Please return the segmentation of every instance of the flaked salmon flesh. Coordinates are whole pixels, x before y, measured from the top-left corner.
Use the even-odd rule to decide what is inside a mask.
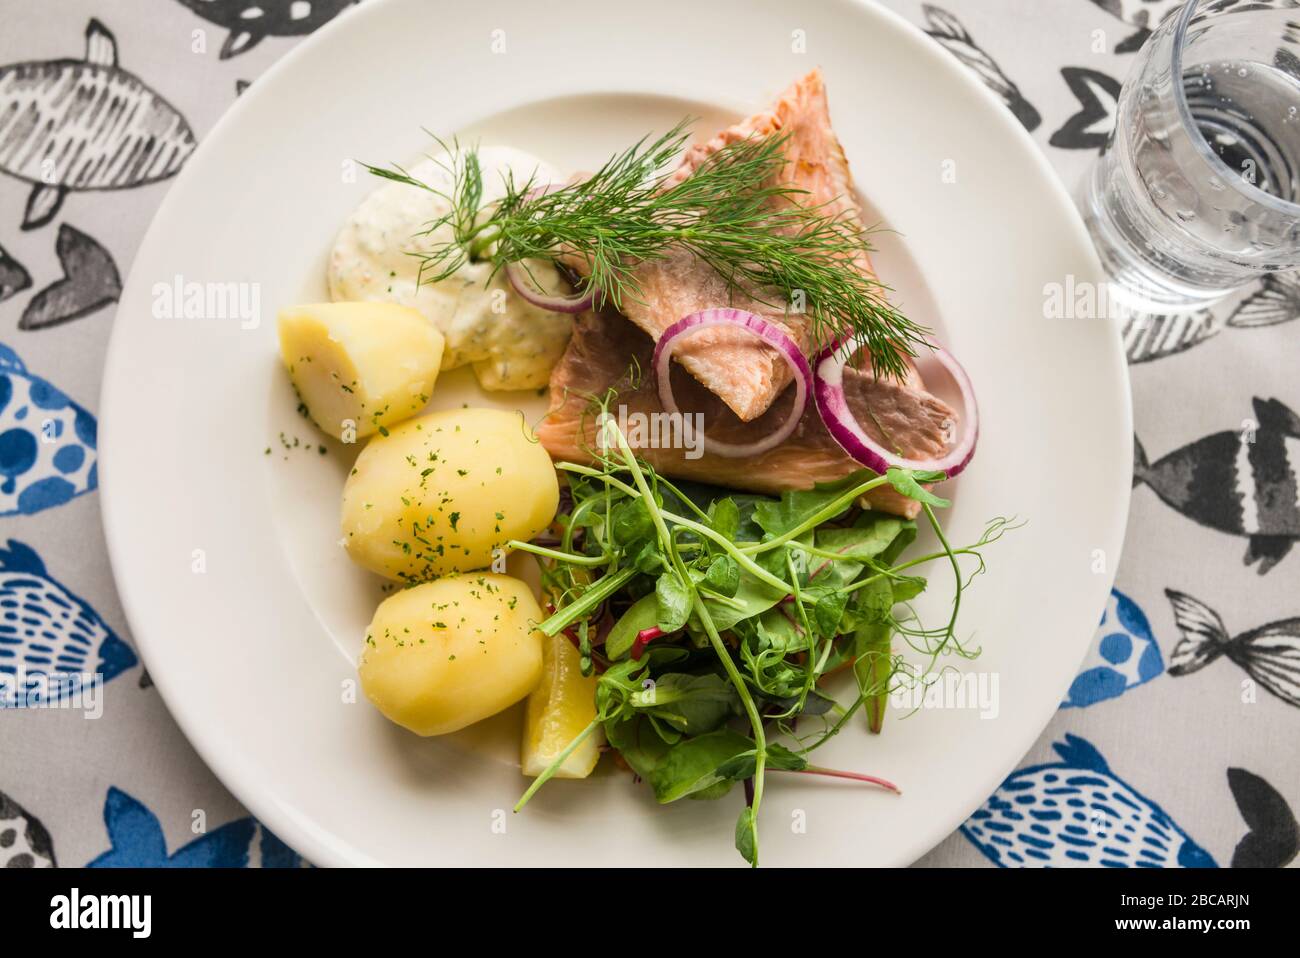
[[[808,206],[822,206],[826,216],[841,216],[860,226],[861,216],[845,154],[831,126],[825,85],[820,69],[815,69],[788,88],[771,107],[719,132],[715,137],[686,151],[679,168],[665,180],[665,189],[692,174],[707,158],[731,143],[752,137],[787,136],[782,146],[787,161],[779,182],[806,192],[797,201]],[[779,326],[807,354],[812,346],[809,320],[763,294],[763,302],[733,288],[714,269],[686,249],[676,249],[660,259],[643,262],[633,271],[640,293],[623,298],[622,313],[657,341],[667,328],[687,315],[711,308],[728,306],[752,312]],[[776,350],[738,328],[714,327],[688,334],[679,344],[674,359],[717,396],[744,422],[763,415],[791,379],[789,366]],[[854,260],[861,271],[874,276],[865,252]]]
[[[536,433],[553,459],[589,463],[595,458],[597,422],[591,399],[616,391],[609,414],[653,416],[664,411],[650,366],[654,342],[645,332],[612,311],[579,316],[565,355],[553,371],[550,383],[551,408]],[[635,452],[663,474],[754,492],[773,494],[840,479],[863,467],[844,452],[827,430],[810,398],[796,431],[779,446],[753,457],[727,458],[708,453],[692,460],[682,448],[636,448]],[[879,379],[850,368],[845,370],[845,391],[854,416],[873,439],[909,458],[935,457],[945,452],[955,413],[942,401],[920,389],[891,379]],[[783,421],[791,402],[786,396],[757,418],[745,423],[714,394],[677,366],[671,371],[673,393],[680,409],[703,414],[706,434],[725,443],[749,443],[767,435]],[[920,505],[887,487],[873,490],[867,498],[873,508],[914,519]]]

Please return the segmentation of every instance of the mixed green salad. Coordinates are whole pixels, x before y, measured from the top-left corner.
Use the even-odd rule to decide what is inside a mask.
[[[721,798],[741,783],[745,798],[735,829],[735,847],[751,865],[759,860],[758,818],[768,772],[833,775],[898,792],[893,784],[876,776],[814,765],[813,753],[863,712],[870,731],[880,733],[890,693],[909,683],[933,681],[941,657],[979,655],[959,639],[956,629],[963,591],[984,568],[980,550],[1012,526],[1005,518],[992,521],[977,542],[961,547],[950,546],[935,511],[951,504],[925,488],[945,476],[891,467],[883,476],[865,469],[833,484],[768,498],[666,479],[635,455],[613,419],[602,417],[604,436],[593,466],[556,463],[569,482],[552,541],[512,542],[510,547],[537,555],[554,612],[539,627],[547,636],[566,635],[580,650],[583,674],[597,673],[595,718],[533,783],[514,808],[519,811],[573,751],[599,728],[625,765],[648,784],[659,802]],[[904,558],[919,533],[915,521],[860,508],[862,495],[885,485],[916,501],[939,546],[934,552]],[[950,615],[935,628],[924,627],[909,603],[928,587],[920,569],[937,560],[949,568],[954,583]],[[840,671],[850,674],[848,696],[832,697],[825,679]]]

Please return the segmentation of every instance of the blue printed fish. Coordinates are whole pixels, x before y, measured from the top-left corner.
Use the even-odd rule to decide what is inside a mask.
[[[136,655],[103,621],[91,606],[50,577],[41,558],[27,545],[10,539],[7,548],[0,548],[0,673],[10,676],[59,673],[70,676],[98,675],[104,683],[136,664]],[[59,685],[59,700],[75,691],[76,682]]]
[[[1074,680],[1061,707],[1085,707],[1117,696],[1160,675],[1164,668],[1162,657],[1148,620],[1134,600],[1113,588],[1093,643],[1080,671]]]
[[[169,854],[165,836],[157,816],[142,803],[122,790],[111,786],[102,812],[111,848],[86,864],[90,868],[135,867],[139,868],[176,867],[207,867],[230,868],[248,867],[253,864],[263,867],[302,867],[303,860],[272,833],[250,816],[238,819],[201,835]]]
[[[1002,867],[1217,867],[1212,857],[1189,837],[1164,811],[1115,775],[1099,752],[1086,740],[1067,733],[1065,742],[1052,745],[1062,761],[1024,768],[1012,773],[978,811],[959,829],[989,860]]]
[[[1152,464],[1139,441],[1135,442],[1134,486],[1144,482],[1169,506],[1199,523],[1222,532],[1247,537],[1249,542],[1244,561],[1247,566],[1259,561],[1259,574],[1265,574],[1286,556],[1300,536],[1300,417],[1278,399],[1254,399],[1255,420],[1245,422],[1240,430],[1215,433],[1172,452]]]
[[[1199,600],[1174,590],[1166,590],[1182,637],[1172,655],[1168,672],[1172,676],[1183,676],[1195,672],[1221,657],[1225,657],[1237,665],[1270,693],[1290,705],[1300,707],[1300,616],[1267,624],[1234,637],[1230,636],[1218,614]]]
[[[10,348],[0,343],[0,516],[33,513],[64,503],[97,487],[97,424],[94,416],[69,399],[62,391],[45,380],[28,372],[21,360]]]

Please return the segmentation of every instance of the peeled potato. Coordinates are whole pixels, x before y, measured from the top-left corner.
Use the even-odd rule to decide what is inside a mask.
[[[450,573],[489,567],[497,549],[512,539],[529,540],[551,524],[559,501],[558,482],[550,458],[517,412],[472,408],[431,413],[406,422],[371,440],[358,458],[344,488],[341,525],[347,552],[357,564],[392,579],[414,583]]]
[[[311,418],[327,435],[350,442],[383,430],[421,411],[429,401],[440,367],[444,342],[438,329],[413,308],[394,304],[365,302],[304,305],[280,310],[278,324],[282,358]]]
[[[483,573],[429,582],[395,593],[379,605],[367,634],[359,666],[360,683],[369,700],[390,720],[424,737],[453,732],[505,709],[531,693],[542,676],[542,634],[534,629],[543,616],[526,583],[505,575]]]

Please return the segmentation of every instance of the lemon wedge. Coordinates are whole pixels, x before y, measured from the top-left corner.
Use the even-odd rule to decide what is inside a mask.
[[[563,634],[544,638],[542,680],[527,700],[521,755],[522,773],[534,778],[542,774],[564,750],[596,718],[595,695],[597,680],[595,675],[587,677],[581,674],[579,652]],[[604,732],[598,728],[569,755],[555,773],[558,778],[578,779],[587,777],[596,766]]]

